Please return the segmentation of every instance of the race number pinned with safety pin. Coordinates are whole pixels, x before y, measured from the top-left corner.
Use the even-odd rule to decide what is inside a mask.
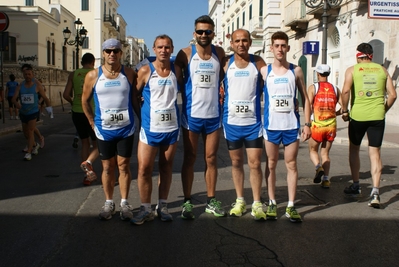
[[[293,96],[291,95],[275,95],[273,96],[272,97],[272,110],[276,112],[289,112],[292,110],[293,110],[294,105],[293,104]]]
[[[169,109],[156,110],[155,112],[156,124],[158,125],[167,126],[171,126],[175,125],[175,118],[174,113],[175,115],[175,109],[173,108],[171,108]]]
[[[26,104],[33,104],[34,102],[34,95],[32,94],[21,94],[21,103]]]
[[[194,74],[194,84],[196,87],[207,88],[214,88],[216,85],[216,75],[215,71],[211,70],[197,70]]]
[[[124,109],[112,108],[111,109],[107,109],[103,110],[102,115],[102,125],[108,127],[117,128],[122,127],[128,124],[129,122],[129,116],[128,109]],[[120,127],[115,127],[115,126],[119,126]]]
[[[254,106],[252,101],[248,100],[235,100],[231,102],[230,108],[229,110],[231,115],[244,118],[253,117],[254,112]]]

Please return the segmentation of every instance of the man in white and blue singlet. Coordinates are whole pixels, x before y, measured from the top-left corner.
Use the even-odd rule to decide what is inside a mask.
[[[247,154],[253,198],[252,210],[251,214],[255,220],[266,220],[266,216],[261,201],[262,171],[261,166],[261,160],[263,149],[262,120],[261,115],[261,100],[263,80],[260,74],[260,69],[266,65],[262,58],[248,53],[250,47],[252,42],[250,34],[247,30],[242,29],[238,29],[231,34],[230,45],[235,54],[227,58],[224,67],[225,73],[225,77],[223,81],[224,89],[223,130],[232,163],[232,176],[236,192],[237,199],[230,211],[230,215],[235,216],[241,216],[246,210],[246,203],[244,197],[244,145]]]
[[[214,214],[216,216],[225,216],[225,212],[222,208],[220,202],[216,200],[215,196],[217,177],[217,152],[219,144],[219,140],[221,121],[219,94],[220,83],[222,70],[220,66],[221,62],[225,55],[224,50],[220,47],[215,47],[211,43],[215,35],[214,30],[215,25],[213,20],[209,16],[205,15],[195,19],[195,32],[193,33],[196,43],[179,51],[175,63],[176,73],[182,92],[183,103],[182,106],[182,130],[184,146],[184,158],[181,173],[184,197],[182,214],[182,218],[187,219],[195,219],[192,210],[191,192],[194,176],[194,165],[197,155],[198,141],[201,134],[204,142],[204,146],[206,166],[204,174],[207,188],[207,201],[206,212]],[[185,79],[183,82],[183,70]]]
[[[140,194],[141,204],[139,213],[130,222],[139,225],[154,219],[154,215],[151,208],[152,178],[156,155],[159,151],[159,156],[158,164],[159,168],[158,197],[158,202],[154,213],[163,221],[172,221],[173,217],[168,211],[166,202],[168,197],[172,179],[172,172],[173,162],[179,138],[179,112],[177,104],[177,98],[178,90],[177,79],[173,71],[173,66],[171,62],[170,57],[173,52],[173,41],[168,35],[160,35],[155,38],[153,46],[153,50],[156,57],[155,61],[140,68],[138,72],[137,85],[137,90],[141,92],[144,100],[141,109],[141,126],[138,147],[138,187]]]
[[[296,105],[296,90],[297,88],[303,100],[304,114],[306,123],[302,131],[302,137],[303,141],[309,139],[311,135],[310,105],[306,92],[306,88],[304,82],[304,76],[301,68],[288,62],[286,58],[290,48],[288,44],[288,37],[286,33],[279,31],[272,35],[271,40],[271,51],[274,55],[273,63],[262,69],[262,74],[265,81],[264,94],[264,134],[265,144],[268,160],[268,167],[266,180],[268,188],[269,204],[266,214],[268,219],[277,219],[277,206],[275,194],[276,178],[276,169],[279,158],[279,146],[282,142],[284,146],[284,159],[287,170],[288,202],[285,215],[293,222],[298,222],[302,221],[301,217],[294,207],[297,185],[298,176],[297,163],[297,157],[299,146],[299,140],[301,136],[299,115]]]
[[[117,167],[119,172],[119,183],[121,196],[120,211],[120,218],[123,220],[130,220],[133,216],[133,208],[127,201],[131,181],[130,160],[133,148],[133,141],[135,128],[134,117],[134,110],[138,114],[138,105],[135,88],[136,86],[137,76],[133,69],[123,66],[120,62],[122,54],[122,45],[117,39],[108,39],[102,45],[104,61],[105,64],[87,73],[85,78],[82,99],[82,106],[85,114],[97,137],[97,143],[103,168],[102,177],[102,182],[106,200],[98,218],[105,220],[111,219],[115,211],[115,205],[113,201],[113,195],[116,178],[115,172]],[[94,98],[94,111],[91,104],[91,98]]]

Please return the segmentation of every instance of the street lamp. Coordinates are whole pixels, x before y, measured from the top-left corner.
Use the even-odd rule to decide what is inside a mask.
[[[327,12],[328,8],[334,8],[339,6],[342,2],[342,0],[304,0],[305,5],[310,8],[317,8],[321,6],[323,3],[323,11],[322,18],[323,30],[322,35],[323,33],[322,40],[322,64],[326,64],[327,62],[327,32],[328,16]]]
[[[64,39],[64,45],[68,44],[69,45],[73,46],[74,44],[76,47],[76,69],[80,68],[79,67],[79,46],[82,46],[87,35],[87,31],[84,27],[82,22],[81,22],[79,18],[78,19],[78,20],[74,22],[76,31],[76,35],[74,40],[69,40],[69,39],[71,35],[71,31],[70,31],[67,26],[63,31]]]

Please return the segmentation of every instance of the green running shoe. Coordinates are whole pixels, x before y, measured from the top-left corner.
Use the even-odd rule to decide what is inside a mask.
[[[296,210],[295,207],[287,207],[286,210],[286,214],[285,214],[287,218],[289,218],[291,222],[302,222],[301,216],[299,214]]]
[[[252,210],[251,214],[254,218],[256,220],[266,220],[266,215],[264,211],[263,210],[263,206],[261,202],[257,202],[252,205]]]
[[[184,219],[191,220],[195,218],[195,216],[192,210],[193,209],[193,205],[189,200],[185,202],[184,202],[182,206],[182,212],[181,217]]]
[[[269,220],[277,220],[277,206],[273,204],[271,204],[267,207],[266,218]]]
[[[214,197],[210,202],[211,203],[207,204],[205,211],[208,213],[214,214],[215,216],[220,217],[226,216],[226,213],[221,206],[221,202],[216,200]]]
[[[230,214],[231,216],[235,216],[239,217],[243,215],[242,214],[246,212],[246,202],[242,200],[237,199],[235,203],[232,204],[232,209],[230,210]]]

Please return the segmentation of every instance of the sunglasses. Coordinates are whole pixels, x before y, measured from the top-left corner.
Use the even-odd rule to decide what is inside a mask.
[[[204,35],[202,34],[205,33],[205,35],[210,35],[214,32],[211,30],[196,30],[196,32],[195,30],[196,34],[200,35]]]
[[[114,54],[117,54],[122,51],[119,49],[106,49],[104,50],[107,54],[111,54],[112,51]]]

